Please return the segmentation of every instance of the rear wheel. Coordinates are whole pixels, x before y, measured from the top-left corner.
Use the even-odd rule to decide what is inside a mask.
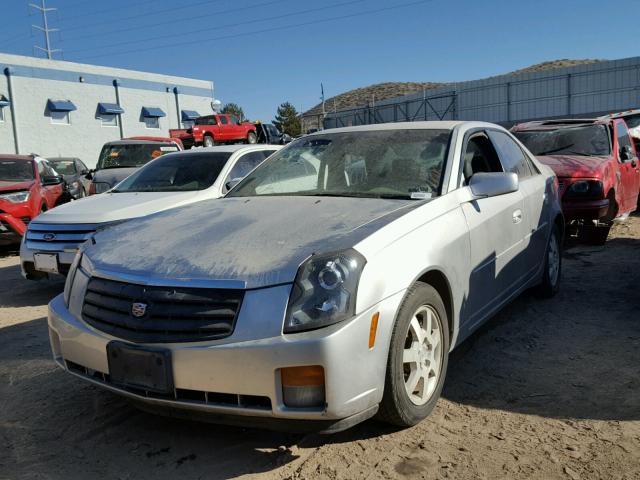
[[[213,136],[209,135],[205,135],[203,138],[203,144],[205,147],[209,147],[214,146],[214,140]]]
[[[247,136],[247,143],[250,144],[254,144],[257,142],[257,138],[255,132],[249,132]]]
[[[404,427],[415,425],[428,416],[436,405],[442,390],[447,367],[449,348],[449,332],[446,311],[440,295],[432,286],[418,281],[410,290],[399,310],[397,319],[393,329],[385,379],[385,388],[378,416],[382,420],[392,424]]]
[[[555,295],[559,290],[562,260],[562,255],[560,233],[558,226],[554,226],[549,239],[545,259],[545,264],[542,282],[538,288],[538,293],[544,297],[549,298]]]

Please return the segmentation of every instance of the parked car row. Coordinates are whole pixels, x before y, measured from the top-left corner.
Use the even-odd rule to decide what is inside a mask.
[[[624,119],[616,115],[596,119],[532,122],[515,126],[509,131],[495,124],[466,121],[394,123],[324,130],[296,139],[284,148],[272,145],[224,145],[160,153],[134,166],[118,148],[108,150],[93,180],[104,171],[137,167],[103,193],[47,211],[31,222],[20,246],[23,275],[34,280],[55,272],[67,275],[64,292],[49,304],[49,331],[55,363],[71,374],[134,400],[141,408],[179,416],[205,415],[214,421],[332,432],[344,429],[373,416],[402,427],[414,425],[429,415],[438,400],[447,371],[449,353],[482,324],[526,289],[534,288],[542,298],[554,295],[560,287],[563,237],[577,224],[607,233],[611,222],[636,209],[640,184],[637,153]]]

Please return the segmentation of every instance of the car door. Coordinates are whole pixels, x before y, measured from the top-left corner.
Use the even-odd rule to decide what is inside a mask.
[[[259,150],[245,153],[238,157],[234,164],[222,183],[222,193],[225,194],[228,190],[227,185],[230,181],[242,179],[269,156],[275,151],[273,150]]]
[[[45,196],[48,208],[53,208],[57,203],[64,191],[64,182],[53,185],[43,185],[44,195]],[[42,164],[44,169],[44,176],[49,177],[53,177],[59,175],[50,164],[46,160],[42,160]]]
[[[497,130],[488,130],[487,132],[497,151],[505,171],[518,174],[519,188],[522,193],[524,206],[522,223],[524,228],[523,261],[522,280],[526,282],[538,274],[546,249],[550,226],[548,213],[545,207],[548,203],[546,178],[540,173],[517,142],[507,133]]]
[[[525,210],[522,192],[519,190],[508,194],[474,200],[461,205],[469,229],[471,269],[469,281],[468,295],[463,306],[461,317],[461,329],[469,331],[497,310],[521,286],[522,258]],[[475,131],[467,137],[463,146],[462,171],[463,181],[466,185],[474,174],[482,172],[500,172],[504,170],[494,146],[485,131]]]
[[[617,150],[616,149],[619,172],[618,184],[619,196],[619,213],[626,213],[635,210],[638,199],[638,191],[640,187],[640,168],[634,147],[627,127],[623,120],[618,120],[615,126]],[[625,149],[630,149],[633,153],[633,158],[625,158]]]

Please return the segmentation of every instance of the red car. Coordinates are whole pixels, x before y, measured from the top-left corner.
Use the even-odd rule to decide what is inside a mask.
[[[69,199],[62,176],[57,173],[45,159],[35,156],[9,155],[0,155],[0,244],[8,244],[19,243],[30,221],[41,213]]]
[[[512,132],[539,160],[552,168],[558,177],[563,212],[568,223],[579,226],[593,243],[603,244],[606,240],[609,230],[614,219],[626,216],[637,208],[640,186],[640,167],[635,148],[626,123],[619,118],[599,118],[595,119],[573,119],[530,122],[513,126]]]
[[[194,145],[212,146],[216,143],[226,143],[245,142],[249,144],[253,144],[257,143],[257,138],[256,127],[252,123],[240,121],[235,115],[227,114],[216,114],[198,117],[192,129],[184,130],[170,130],[170,135],[180,137],[184,142],[187,136],[192,135]]]

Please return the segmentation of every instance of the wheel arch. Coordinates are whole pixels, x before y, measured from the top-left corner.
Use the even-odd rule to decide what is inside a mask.
[[[447,316],[447,320],[451,345],[453,345],[453,337],[455,328],[455,320],[453,300],[453,296],[450,283],[445,274],[440,269],[433,268],[422,273],[415,281],[428,284],[435,288],[443,301]]]

